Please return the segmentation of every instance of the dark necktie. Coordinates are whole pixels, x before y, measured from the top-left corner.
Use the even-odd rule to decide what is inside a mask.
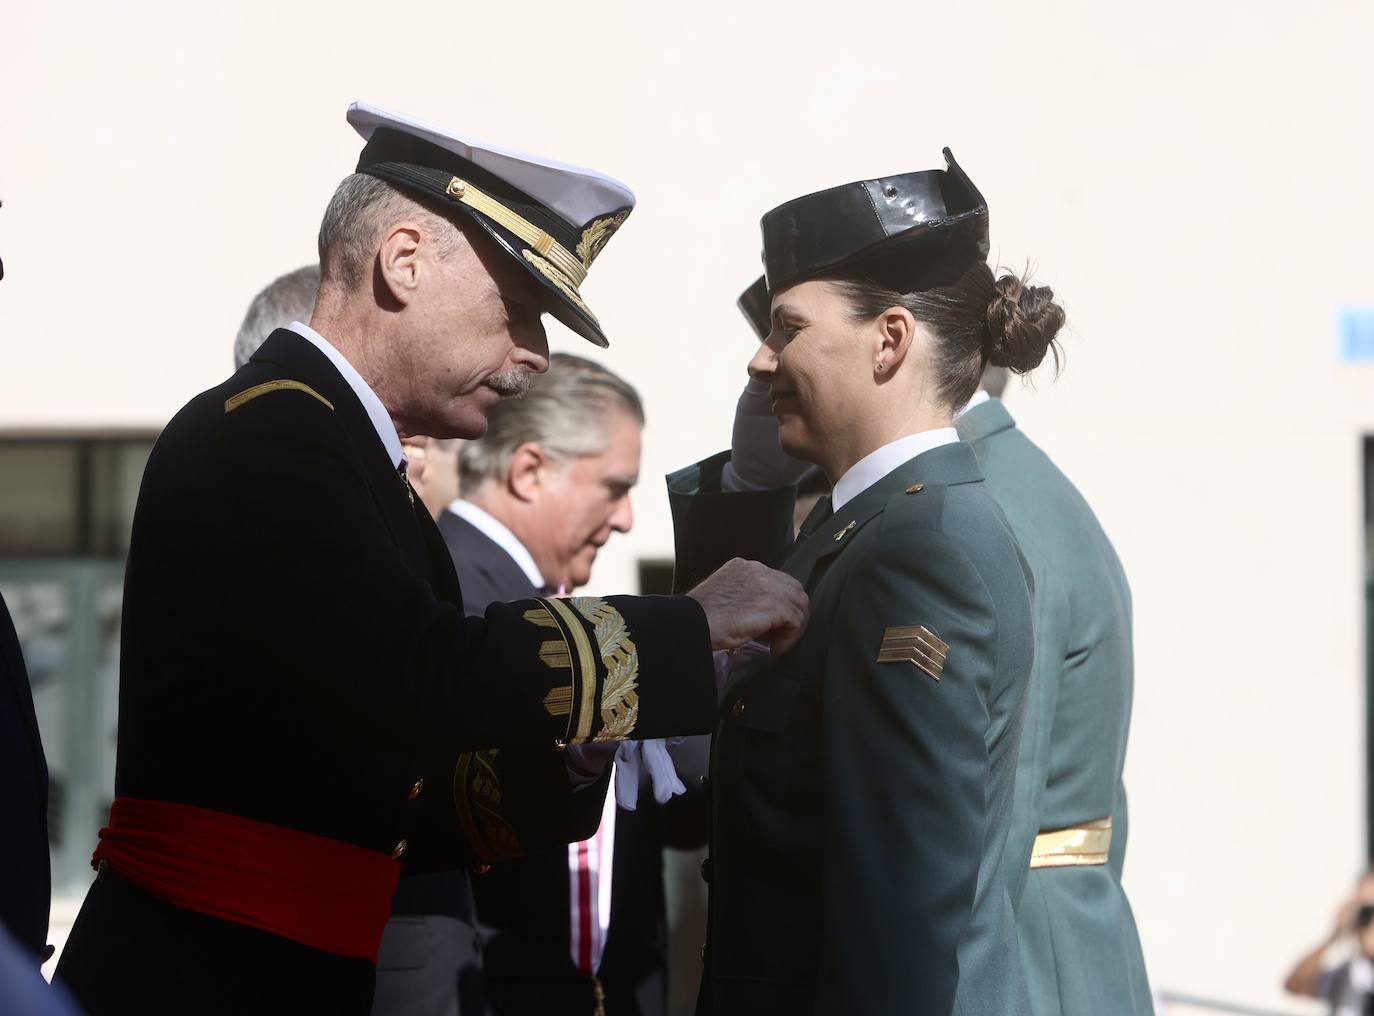
[[[827,494],[820,497],[803,522],[798,532],[796,543],[802,543],[817,530],[833,513],[831,509],[831,496]]]

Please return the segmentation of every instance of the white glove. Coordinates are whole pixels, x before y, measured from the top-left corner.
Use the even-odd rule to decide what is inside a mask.
[[[778,423],[772,412],[768,385],[751,377],[738,401],[732,436],[731,461],[723,468],[722,489],[732,492],[773,489],[795,485],[811,468],[810,463],[790,457],[780,448]]]
[[[662,805],[674,796],[684,794],[686,789],[679,778],[669,753],[683,741],[681,737],[669,739],[633,740],[621,742],[615,758],[615,788],[617,804],[623,809],[636,811],[641,780],[641,766],[647,770],[651,783],[655,800]]]

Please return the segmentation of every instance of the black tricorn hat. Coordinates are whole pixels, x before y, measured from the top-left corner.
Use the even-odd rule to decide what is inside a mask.
[[[737,300],[737,307],[749,322],[761,342],[766,340],[771,331],[771,298],[765,277],[761,276],[744,291]]]
[[[985,261],[989,251],[988,210],[983,197],[946,147],[943,152],[948,169],[923,171],[845,184],[788,201],[765,214],[762,219],[763,253],[768,292],[777,293],[807,279],[841,268],[899,265],[907,269],[909,290],[943,284],[974,261]]]
[[[599,172],[491,144],[358,101],[349,106],[347,120],[367,142],[357,164],[357,172],[374,176],[423,198],[441,211],[464,218],[480,227],[545,290],[550,312],[567,327],[600,347],[609,345],[600,324],[579,290],[592,264],[630,214],[636,201],[628,186]]]

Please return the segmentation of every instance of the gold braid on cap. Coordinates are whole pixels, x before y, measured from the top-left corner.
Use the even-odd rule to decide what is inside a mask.
[[[585,265],[545,231],[494,198],[455,176],[448,185],[446,193],[459,202],[483,214],[527,243],[533,251],[549,263],[566,280],[565,285],[575,293],[585,279],[588,270]]]

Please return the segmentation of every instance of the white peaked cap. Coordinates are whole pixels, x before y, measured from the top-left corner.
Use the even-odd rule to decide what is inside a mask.
[[[626,220],[634,206],[634,194],[626,185],[601,173],[491,144],[356,101],[348,108],[347,119],[366,142],[356,169],[424,198],[480,227],[544,289],[548,311],[577,333],[603,348],[609,343],[580,290],[595,259]]]
[[[422,139],[447,150],[502,178],[539,201],[577,228],[600,216],[635,206],[635,194],[626,184],[600,172],[498,145],[467,135],[451,131],[363,102],[353,102],[348,109],[347,120],[366,142],[379,127],[387,127]]]

